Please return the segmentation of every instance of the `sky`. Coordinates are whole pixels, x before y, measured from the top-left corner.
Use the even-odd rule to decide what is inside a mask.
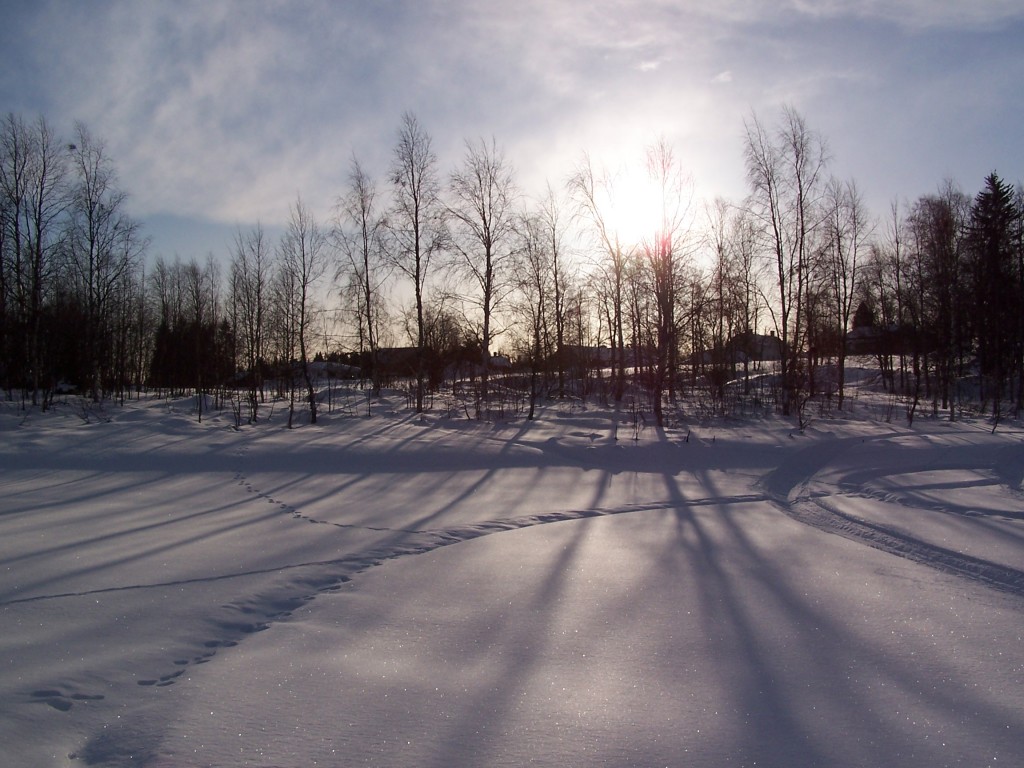
[[[271,233],[279,232],[298,196],[325,222],[345,188],[353,156],[383,185],[403,112],[412,112],[431,136],[444,176],[462,160],[467,140],[494,139],[512,165],[523,193],[539,197],[548,182],[558,188],[584,154],[611,172],[641,164],[646,147],[664,138],[692,177],[698,199],[742,199],[746,192],[742,155],[745,120],[775,123],[784,104],[793,107],[827,140],[835,176],[855,180],[875,214],[884,214],[893,200],[912,200],[952,177],[972,196],[993,169],[1013,184],[1024,178],[1024,107],[1020,87],[1024,74],[1024,0],[754,0],[564,1],[403,0],[316,2],[5,1],[0,39],[0,109],[29,118],[41,114],[64,136],[80,121],[105,142],[134,215],[152,238],[150,255],[183,258],[228,257],[234,232],[259,222]]]

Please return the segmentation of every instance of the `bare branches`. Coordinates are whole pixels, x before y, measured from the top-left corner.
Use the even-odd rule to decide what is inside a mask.
[[[750,195],[747,203],[749,212],[760,222],[761,230],[772,256],[776,285],[776,327],[782,346],[783,412],[788,415],[800,398],[799,356],[805,341],[808,283],[814,246],[812,240],[820,221],[818,206],[828,155],[824,140],[808,128],[802,116],[789,106],[782,110],[778,127],[772,135],[754,114],[745,124],[746,142],[744,152]]]
[[[411,112],[403,115],[397,143],[394,149],[390,175],[394,203],[387,221],[392,239],[392,257],[394,266],[413,283],[416,318],[417,371],[416,410],[422,413],[425,384],[426,317],[424,307],[428,282],[433,275],[433,262],[447,244],[445,209],[441,202],[436,156],[432,148],[432,140]]]
[[[360,352],[368,352],[373,393],[379,393],[381,384],[377,359],[381,321],[384,314],[382,286],[389,274],[386,243],[387,223],[378,206],[376,185],[353,156],[349,178],[349,188],[346,194],[338,200],[333,238],[342,256],[342,261],[338,265],[336,279],[346,274],[354,291]]]
[[[452,243],[460,265],[478,292],[469,299],[480,308],[481,315],[481,400],[486,408],[488,372],[493,331],[492,323],[495,311],[511,289],[509,272],[514,252],[515,206],[519,196],[512,169],[493,139],[489,145],[481,139],[477,142],[467,142],[463,164],[451,174],[449,187],[452,200],[447,209],[453,229]]]
[[[309,348],[315,323],[316,310],[313,293],[314,286],[327,270],[328,264],[327,240],[314,215],[298,196],[291,208],[288,226],[279,246],[279,269],[286,274],[285,284],[292,292],[290,304],[299,352],[299,363],[302,376],[306,387],[311,423],[315,424],[317,420],[317,401],[309,365],[310,361]]]

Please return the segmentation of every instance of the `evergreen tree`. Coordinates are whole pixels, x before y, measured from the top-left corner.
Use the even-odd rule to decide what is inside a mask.
[[[984,188],[977,195],[971,208],[967,236],[975,310],[973,317],[978,362],[982,383],[982,401],[992,400],[994,415],[998,417],[1000,404],[1009,390],[1014,364],[1020,353],[1019,318],[1022,300],[1015,245],[1015,230],[1019,225],[1020,212],[1016,208],[1013,189],[994,172],[986,178]]]

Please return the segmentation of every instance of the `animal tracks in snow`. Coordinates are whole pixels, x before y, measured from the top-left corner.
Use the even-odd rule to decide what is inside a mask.
[[[668,501],[611,508],[599,508],[540,514],[503,520],[493,520],[438,529],[415,531],[377,529],[395,534],[391,541],[361,552],[347,554],[337,559],[283,564],[273,568],[228,576],[191,579],[181,583],[126,586],[74,595],[54,595],[49,598],[91,595],[106,591],[154,589],[269,573],[285,575],[284,583],[271,591],[253,595],[225,605],[207,622],[205,632],[197,627],[196,635],[207,640],[197,640],[191,652],[179,653],[167,660],[165,670],[136,675],[135,684],[143,688],[166,688],[185,678],[188,669],[212,661],[218,652],[235,647],[249,635],[267,630],[275,623],[288,619],[296,609],[322,595],[337,592],[356,575],[381,564],[401,558],[424,553],[492,534],[555,523],[687,506],[740,504],[768,500],[764,495],[750,494],[723,498],[699,498],[682,502]],[[75,701],[95,701],[101,698],[77,693],[68,694],[55,688],[32,692],[31,701],[41,701],[61,711],[68,711]],[[32,600],[49,599],[43,595]]]
[[[659,500],[648,503],[547,512],[507,519],[499,519],[420,530],[350,524],[315,518],[309,511],[261,488],[242,468],[232,475],[231,485],[252,503],[303,524],[324,526],[323,532],[341,529],[370,531],[381,534],[376,544],[329,559],[264,564],[258,569],[217,576],[192,578],[170,584],[137,584],[87,592],[152,589],[242,578],[237,593],[243,596],[220,606],[188,632],[193,639],[161,662],[146,661],[144,671],[134,674],[134,684],[143,689],[166,688],[188,678],[188,672],[243,642],[249,635],[270,629],[275,623],[287,620],[293,612],[319,595],[338,591],[359,574],[387,562],[497,533],[562,522],[656,510],[677,510],[692,507],[770,502],[794,520],[831,533],[836,533],[878,549],[1024,597],[1024,572],[935,546],[877,523],[860,520],[844,513],[828,499],[854,490],[839,486],[834,493],[808,493],[808,482],[848,447],[861,442],[850,440],[823,450],[816,445],[814,453],[782,466],[762,483],[763,491],[723,497]],[[102,700],[86,692],[69,691],[55,685],[30,692],[27,699],[66,712],[76,703]],[[275,585],[261,592],[244,578],[259,575],[272,577]],[[28,599],[34,600],[73,595],[52,595]]]
[[[244,487],[247,492],[255,494],[257,498],[277,506],[281,512],[289,515],[294,519],[317,525],[326,525],[341,529],[356,529],[376,532],[419,533],[420,531],[409,530],[386,527],[340,523],[314,518],[302,512],[293,505],[278,499],[272,495],[264,492],[251,483],[244,473],[240,472],[235,475],[236,483]]]
[[[57,710],[65,712],[71,709],[75,703],[85,703],[103,700],[105,696],[101,694],[91,694],[79,692],[66,693],[63,689],[41,689],[33,691],[28,695],[31,702],[45,704]]]
[[[202,644],[210,650],[192,658],[175,660],[173,664],[184,667],[209,662],[218,649],[234,647],[247,635],[268,629],[276,622],[285,620],[299,607],[311,601],[321,594],[337,592],[355,576],[369,569],[400,558],[427,553],[449,545],[458,544],[491,534],[555,523],[663,509],[674,509],[685,506],[725,505],[767,501],[767,497],[760,494],[746,494],[723,498],[701,498],[680,502],[663,502],[540,514],[504,520],[494,520],[439,529],[416,531],[397,531],[390,529],[375,529],[401,534],[401,539],[362,552],[349,554],[336,560],[311,562],[282,566],[281,570],[305,571],[309,574],[294,581],[289,587],[302,594],[297,595],[286,587],[269,594],[256,595],[243,601],[222,606],[227,615],[215,625],[221,637]],[[171,685],[185,670],[157,677],[138,680],[139,685],[158,686]],[[362,527],[325,523],[342,527]]]

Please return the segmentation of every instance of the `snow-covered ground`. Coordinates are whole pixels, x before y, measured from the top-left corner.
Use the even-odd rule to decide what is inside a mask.
[[[782,419],[692,422],[664,432],[647,426],[634,441],[631,416],[594,406],[548,405],[537,420],[482,423],[439,415],[413,416],[399,399],[378,403],[371,419],[339,411],[289,432],[279,409],[269,422],[235,431],[228,415],[208,414],[198,424],[187,400],[110,406],[86,422],[72,403],[44,415],[0,407],[0,763],[12,766],[582,766],[1013,766],[1024,759],[1024,433],[1008,424],[993,435],[983,423],[916,420],[912,429],[863,417],[818,419],[802,434]]]

